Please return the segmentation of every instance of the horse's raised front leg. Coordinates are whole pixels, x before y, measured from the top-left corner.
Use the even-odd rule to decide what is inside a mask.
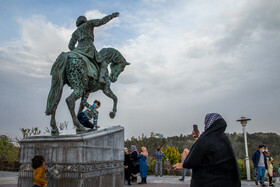
[[[59,135],[59,131],[56,125],[55,115],[55,111],[51,114],[51,118],[50,125],[52,129],[51,130],[51,135],[54,136],[58,136]]]
[[[77,118],[77,117],[75,113],[75,103],[78,99],[82,97],[82,93],[78,93],[78,94],[74,91],[70,96],[66,98],[66,102],[68,106],[68,108],[72,117],[73,123],[76,127],[76,131],[77,133],[81,133],[85,131],[85,129],[80,123]]]
[[[107,84],[103,90],[102,90],[105,95],[112,99],[113,99],[113,108],[112,113],[111,111],[109,115],[112,120],[115,116],[117,111],[117,104],[118,100],[116,95],[114,94],[110,88],[110,84],[108,84],[108,86]]]

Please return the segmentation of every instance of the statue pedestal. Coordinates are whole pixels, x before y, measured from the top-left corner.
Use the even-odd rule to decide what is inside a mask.
[[[120,187],[124,186],[124,170],[123,166],[124,154],[124,128],[120,126],[116,126],[105,129],[82,134],[68,135],[61,135],[56,137],[50,136],[35,136],[26,138],[21,141],[20,158],[20,164],[21,164],[18,182],[19,187],[33,186],[33,170],[31,160],[35,155],[42,155],[45,159],[48,166],[48,172],[45,173],[48,181],[48,186],[55,187],[87,187],[91,186],[104,187]]]

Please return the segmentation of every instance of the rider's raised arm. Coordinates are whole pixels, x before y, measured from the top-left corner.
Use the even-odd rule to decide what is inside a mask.
[[[72,35],[72,36],[69,42],[68,47],[71,51],[75,49],[75,44],[77,43],[78,39],[78,38],[75,33],[75,31]]]
[[[93,25],[91,26],[98,27],[105,24],[114,18],[119,16],[119,14],[120,13],[116,12],[112,14],[104,17],[101,19],[94,19],[87,21],[91,24]]]

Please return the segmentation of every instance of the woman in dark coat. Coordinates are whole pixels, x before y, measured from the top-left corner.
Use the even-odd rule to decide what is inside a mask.
[[[127,179],[128,185],[131,185],[130,181],[131,173],[131,162],[130,155],[127,148],[124,149],[125,157],[124,163],[125,177],[126,181]]]
[[[211,113],[206,115],[205,120],[205,132],[200,136],[192,147],[188,155],[183,164],[184,168],[192,169],[191,187],[240,187],[241,185],[238,166],[234,152],[231,144],[227,136],[224,132],[227,126],[226,122],[220,115],[215,113]]]
[[[131,163],[131,176],[132,174],[131,182],[137,182],[137,173],[139,173],[139,158],[137,157],[138,153],[138,152],[135,145],[132,145],[131,148],[132,152],[130,153]]]

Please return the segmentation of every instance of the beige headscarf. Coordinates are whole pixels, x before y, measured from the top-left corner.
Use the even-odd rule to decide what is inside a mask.
[[[141,147],[141,151],[142,151],[140,154],[146,157],[147,159],[148,157],[148,152],[146,148],[147,147]]]

